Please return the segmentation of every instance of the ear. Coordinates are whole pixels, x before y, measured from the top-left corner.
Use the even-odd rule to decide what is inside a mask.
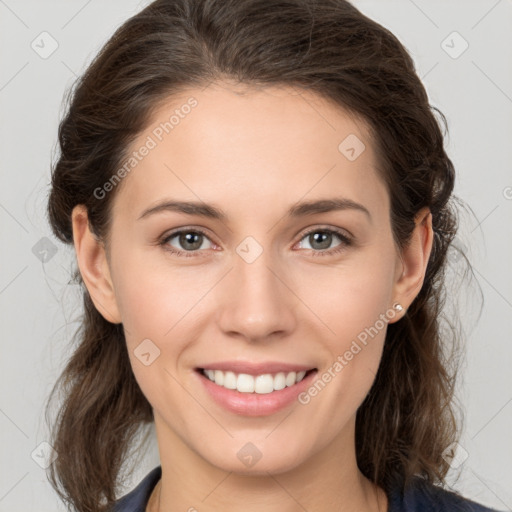
[[[421,290],[424,280],[427,266],[432,248],[433,240],[432,215],[429,208],[425,207],[418,212],[415,219],[415,226],[409,243],[401,252],[397,261],[395,273],[394,294],[395,302],[398,302],[403,308],[402,313],[397,313],[391,323],[400,319]]]
[[[121,318],[117,304],[116,299],[104,246],[90,230],[89,226],[87,208],[83,205],[76,205],[72,212],[73,239],[80,273],[95,306],[99,313],[108,321],[112,323],[121,323]]]

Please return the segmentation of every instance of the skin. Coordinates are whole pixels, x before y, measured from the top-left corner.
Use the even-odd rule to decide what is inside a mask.
[[[205,89],[191,88],[167,100],[131,148],[139,148],[154,128],[192,95],[199,103],[125,178],[115,191],[110,251],[89,232],[86,210],[80,205],[72,213],[75,249],[81,273],[97,310],[110,322],[123,324],[133,373],[152,406],[163,474],[148,504],[147,511],[236,511],[356,510],[385,511],[388,505],[384,491],[365,478],[357,467],[354,436],[356,412],[371,387],[381,359],[385,327],[306,406],[296,402],[278,413],[254,418],[229,412],[212,402],[193,371],[201,362],[227,359],[288,361],[318,368],[320,376],[348,349],[357,335],[398,302],[405,309],[389,320],[398,322],[421,289],[432,244],[431,214],[427,209],[419,212],[410,245],[401,253],[394,244],[390,223],[388,191],[376,169],[377,161],[365,123],[312,93],[286,87],[249,88],[219,81]],[[137,220],[141,213],[164,198],[198,201],[216,205],[227,214],[227,222],[168,211]],[[372,219],[354,208],[291,219],[285,217],[286,210],[296,202],[343,196],[367,207]],[[165,251],[157,240],[178,228],[201,228],[208,233],[199,249],[191,249],[175,237],[166,243],[193,256],[184,258]],[[334,234],[324,247],[304,233],[315,227],[338,229],[353,236],[353,243],[335,255],[312,254],[338,248],[344,242]],[[355,161],[349,161],[337,148],[349,134],[355,134],[367,147]],[[146,367],[133,353],[143,339],[150,339],[160,350],[160,356]],[[235,251],[248,235],[254,238],[264,251],[250,264]],[[263,454],[255,465],[245,468],[236,454],[249,441]]]

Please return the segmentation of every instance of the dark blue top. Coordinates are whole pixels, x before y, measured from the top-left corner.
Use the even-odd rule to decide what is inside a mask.
[[[388,494],[389,504],[388,512],[498,512],[492,509],[487,508],[472,501],[461,497],[452,492],[433,485],[428,484],[422,479],[416,478],[413,485],[408,488],[403,498],[397,486]],[[151,471],[137,486],[137,487],[117,501],[112,512],[144,512],[152,491],[161,477],[161,465]]]

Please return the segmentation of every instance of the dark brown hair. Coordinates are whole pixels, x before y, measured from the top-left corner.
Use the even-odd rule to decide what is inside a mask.
[[[282,85],[313,91],[367,122],[390,195],[393,236],[398,247],[406,247],[413,229],[415,216],[422,207],[429,207],[433,216],[434,242],[423,287],[402,320],[388,326],[381,365],[372,388],[356,414],[356,449],[359,468],[369,479],[386,489],[398,479],[404,487],[415,474],[434,483],[443,483],[449,466],[441,454],[458,436],[454,402],[456,329],[443,329],[442,312],[447,252],[457,230],[457,218],[453,204],[454,168],[444,149],[440,119],[446,128],[446,117],[430,104],[410,56],[395,36],[344,0],[157,0],[119,27],[69,93],[67,111],[59,126],[60,155],[53,167],[48,212],[54,234],[66,244],[73,244],[71,212],[78,203],[87,206],[91,230],[108,246],[112,200],[119,187],[100,200],[93,193],[116,173],[132,140],[147,126],[156,105],[187,88],[226,79],[251,86]],[[49,399],[60,389],[63,402],[52,425],[51,443],[59,455],[49,470],[50,481],[62,498],[80,512],[106,511],[116,498],[122,466],[138,430],[152,422],[152,408],[138,386],[131,369],[122,326],[108,323],[95,308],[77,268],[75,278],[82,288],[85,312],[71,356]]]

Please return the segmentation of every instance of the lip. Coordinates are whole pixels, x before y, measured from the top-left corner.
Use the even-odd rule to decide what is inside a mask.
[[[223,387],[216,384],[203,374],[200,368],[193,371],[208,394],[217,405],[234,414],[248,416],[267,416],[276,413],[289,406],[297,400],[298,395],[310,386],[318,373],[318,370],[309,368],[311,371],[298,383],[280,390],[265,394],[251,393],[243,393],[236,390],[231,390]],[[208,366],[209,369],[215,369]]]
[[[196,369],[206,369],[226,371],[231,371],[238,374],[242,373],[254,376],[266,374],[275,374],[281,372],[287,373],[295,371],[295,372],[306,371],[314,369],[315,365],[307,365],[293,364],[285,362],[278,362],[274,361],[262,362],[257,363],[244,361],[220,361],[222,362],[210,363],[206,363],[197,367]]]

